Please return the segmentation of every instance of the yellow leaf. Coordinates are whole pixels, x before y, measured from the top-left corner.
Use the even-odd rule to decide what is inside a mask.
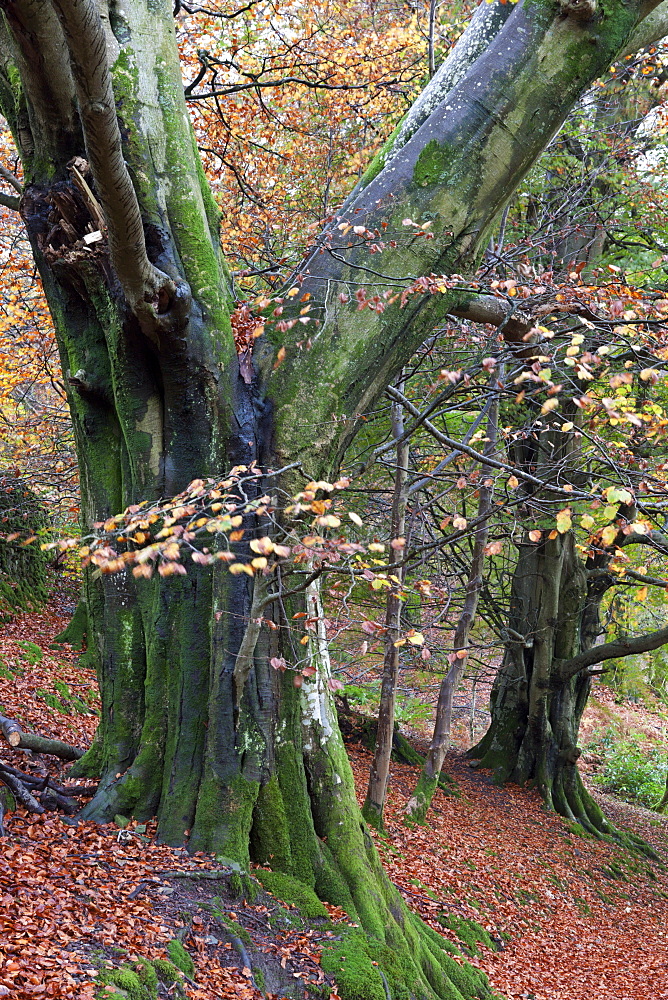
[[[602,536],[601,535],[604,546],[609,546],[613,544],[617,536],[617,529],[614,525],[609,525],[603,529]]]
[[[408,642],[414,645],[421,645],[425,642],[424,637],[421,633],[415,633],[407,636]]]
[[[266,536],[259,539],[252,539],[249,544],[252,551],[261,555],[268,555],[274,551],[274,545],[272,541],[269,537]]]
[[[648,587],[644,586],[637,591],[635,595],[636,601],[641,602],[645,601],[647,597],[648,591]]]
[[[234,575],[238,575],[242,573],[245,573],[250,576],[254,576],[254,569],[249,565],[236,562],[231,564],[228,568],[230,573]]]
[[[556,515],[556,524],[557,532],[561,534],[565,533],[570,530],[572,525],[571,512],[570,508],[565,508]]]
[[[341,523],[339,518],[337,516],[330,514],[329,514],[318,517],[317,519],[319,524],[326,527],[333,528],[339,527]]]
[[[544,415],[555,409],[559,406],[559,401],[556,397],[552,397],[544,402],[541,408],[541,414]]]
[[[283,346],[277,351],[276,359],[273,366],[274,370],[278,368],[284,360],[286,356],[286,350]]]

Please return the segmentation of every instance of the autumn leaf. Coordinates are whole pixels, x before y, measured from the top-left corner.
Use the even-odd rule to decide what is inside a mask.
[[[556,525],[558,533],[563,534],[570,530],[572,525],[571,513],[571,509],[567,507],[556,514]]]

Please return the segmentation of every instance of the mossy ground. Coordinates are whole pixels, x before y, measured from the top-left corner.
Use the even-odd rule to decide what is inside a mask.
[[[177,1000],[185,1000],[186,995],[179,967],[165,959],[141,959],[133,962],[127,962],[116,968],[101,968],[98,978],[99,986],[95,1000],[113,1000],[124,995],[131,1000],[156,1000],[163,997],[171,997]]]

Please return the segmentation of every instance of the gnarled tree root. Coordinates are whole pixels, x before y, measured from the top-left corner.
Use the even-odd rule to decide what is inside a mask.
[[[568,760],[559,761],[554,771],[536,762],[532,774],[527,775],[520,767],[516,759],[509,764],[507,756],[500,754],[485,737],[478,745],[468,752],[467,756],[474,759],[473,767],[492,768],[494,781],[497,785],[512,781],[523,786],[535,788],[540,794],[547,809],[551,810],[582,828],[583,832],[593,837],[643,854],[653,860],[660,860],[651,846],[635,834],[621,830],[609,821],[584,785],[576,763]]]

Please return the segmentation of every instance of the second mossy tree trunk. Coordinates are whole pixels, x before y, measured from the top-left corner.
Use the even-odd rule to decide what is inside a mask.
[[[519,544],[519,555],[513,578],[508,629],[510,636],[490,697],[491,723],[486,735],[468,754],[482,767],[491,769],[496,782],[510,781],[537,788],[547,806],[566,818],[578,822],[591,835],[627,840],[638,846],[641,842],[616,830],[584,786],[576,764],[582,752],[578,746],[578,731],[591,686],[591,673],[585,668],[572,675],[563,665],[593,646],[600,632],[599,607],[604,592],[598,575],[591,576],[577,552],[573,532],[567,531],[534,543],[526,536]]]

